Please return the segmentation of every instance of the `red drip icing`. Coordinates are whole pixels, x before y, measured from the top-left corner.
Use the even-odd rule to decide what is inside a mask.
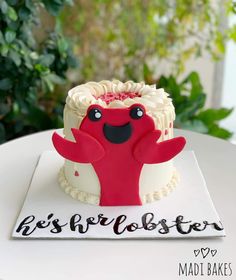
[[[99,95],[99,99],[101,99],[101,100],[106,102],[107,106],[110,103],[115,100],[119,100],[122,101],[128,98],[130,98],[132,99],[136,97],[140,97],[141,95],[139,93],[135,92],[125,92],[117,93],[109,92],[104,94],[100,96]]]
[[[168,130],[166,128],[164,133],[165,133],[166,136],[168,134]]]
[[[77,171],[75,171],[74,176],[79,176],[79,172]]]

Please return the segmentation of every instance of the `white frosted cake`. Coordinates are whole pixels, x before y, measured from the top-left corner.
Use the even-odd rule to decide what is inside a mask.
[[[88,203],[98,205],[138,205],[157,200],[169,194],[177,185],[179,178],[177,171],[173,164],[173,157],[183,149],[185,142],[183,137],[173,138],[173,124],[175,117],[175,111],[171,100],[163,89],[156,89],[156,85],[147,85],[143,83],[112,81],[105,81],[98,82],[89,82],[71,89],[68,94],[64,111],[64,140],[56,133],[53,137],[54,145],[58,152],[65,158],[65,162],[59,173],[59,183],[66,193],[70,195],[75,199]],[[147,140],[139,141],[142,137]]]

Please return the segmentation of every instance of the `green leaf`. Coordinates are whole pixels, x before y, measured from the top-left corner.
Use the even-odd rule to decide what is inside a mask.
[[[227,117],[232,113],[233,109],[234,108],[229,109],[225,108],[222,108],[218,109],[208,109],[201,112],[197,115],[197,118],[202,120],[205,124],[210,125],[214,123],[215,121],[219,121],[226,118]]]
[[[46,86],[45,89],[45,91],[50,91],[51,93],[54,89],[54,84],[50,79],[49,75],[45,76],[44,75],[42,82],[44,82],[44,86]]]
[[[56,16],[62,8],[64,4],[63,1],[57,0],[42,0],[42,1],[44,4],[46,9],[51,15]]]
[[[205,103],[206,97],[204,94],[200,94],[202,95],[198,95],[196,100],[193,101],[189,98],[184,101],[186,102],[183,102],[177,105],[176,108],[176,113],[182,120],[186,120],[191,118],[203,107]]]
[[[2,0],[0,3],[0,8],[3,14],[6,14],[8,10],[8,6],[7,2]]]
[[[8,53],[9,49],[9,48],[7,44],[3,44],[5,45],[2,45],[0,49],[1,51],[1,55],[4,57],[6,57]]]
[[[74,0],[65,0],[65,3],[71,6],[72,6],[74,2],[72,1]]]
[[[182,83],[183,84],[189,83],[190,82],[191,84],[190,99],[194,100],[198,98],[199,95],[203,93],[203,90],[198,73],[194,72],[191,72],[187,77]]]
[[[8,78],[3,78],[5,79],[1,79],[0,82],[0,90],[5,90],[3,91],[8,90],[12,88],[12,81]]]
[[[24,3],[25,1],[25,6],[29,9],[31,10],[34,6],[35,5],[35,1],[29,0],[25,0]]]
[[[228,130],[221,127],[217,124],[215,124],[211,126],[208,133],[213,136],[224,139],[228,139],[232,137],[233,133],[229,131]]]
[[[56,57],[52,54],[44,54],[46,55],[41,55],[39,58],[39,63],[44,66],[47,67],[48,67],[54,62],[55,58]]]
[[[200,120],[195,119],[191,121],[190,120],[183,122],[180,120],[179,119],[177,115],[176,120],[175,124],[176,126],[176,127],[188,130],[194,131],[200,133],[204,133],[202,134],[208,133],[208,127]]]
[[[13,114],[15,115],[19,114],[20,110],[19,104],[16,102],[14,102],[13,105]]]
[[[225,38],[224,38],[222,33],[219,31],[217,31],[216,35],[215,44],[220,53],[224,53],[225,51],[225,41],[224,43]]]
[[[9,55],[10,58],[12,59],[16,66],[20,66],[21,64],[21,57],[19,53],[13,50],[10,50]]]
[[[35,68],[34,66],[35,70],[36,70],[41,74],[45,75],[49,73],[50,72],[49,68],[43,65],[37,63],[36,65],[35,63]]]
[[[52,73],[48,75],[47,74],[47,79],[56,84],[64,84],[65,82],[65,80],[57,75],[53,73]]]
[[[30,57],[35,60],[37,60],[39,57],[38,53],[35,51],[30,53]]]
[[[163,76],[161,76],[157,84],[157,88],[164,88],[166,92],[168,92],[175,101],[181,96],[181,88],[178,84],[176,80],[173,76],[171,76],[167,78]]]
[[[230,39],[232,39],[235,43],[236,41],[236,24],[235,24],[231,27],[230,28],[228,32],[228,35]]]
[[[12,30],[8,29],[7,30],[5,34],[5,39],[7,43],[12,43],[14,40],[16,36],[16,32]]]
[[[25,7],[21,7],[18,13],[19,18],[23,21],[25,21],[29,18],[30,14],[30,10],[29,9]]]
[[[58,49],[61,55],[65,54],[67,51],[69,46],[68,43],[65,38],[59,38],[58,41]]]
[[[17,14],[14,8],[13,8],[9,6],[7,12],[8,17],[13,21],[16,21],[18,18]]]

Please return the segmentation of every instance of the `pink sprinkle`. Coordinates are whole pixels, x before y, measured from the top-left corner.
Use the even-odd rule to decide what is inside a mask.
[[[170,122],[169,126],[171,129],[172,125],[172,122]]]
[[[74,176],[79,176],[79,172],[77,171],[75,171]]]
[[[110,92],[106,93],[100,96],[99,99],[101,99],[101,100],[106,102],[107,106],[110,103],[115,100],[119,100],[122,101],[128,98],[130,98],[132,99],[136,97],[140,97],[141,95],[139,93],[135,92],[127,92],[115,93]]]

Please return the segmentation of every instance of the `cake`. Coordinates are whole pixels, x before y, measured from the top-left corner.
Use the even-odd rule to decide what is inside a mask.
[[[173,124],[175,117],[175,111],[171,99],[164,89],[156,89],[156,85],[147,85],[143,82],[137,83],[130,81],[124,83],[116,80],[110,81],[105,80],[100,82],[90,82],[72,88],[68,93],[64,110],[64,138],[55,132],[52,137],[53,143],[58,153],[66,159],[58,175],[58,181],[63,190],[75,199],[86,203],[104,206],[114,206],[139,205],[158,200],[167,195],[175,188],[178,183],[179,177],[178,172],[174,166],[173,159],[184,147],[186,140],[182,137],[173,138]]]

